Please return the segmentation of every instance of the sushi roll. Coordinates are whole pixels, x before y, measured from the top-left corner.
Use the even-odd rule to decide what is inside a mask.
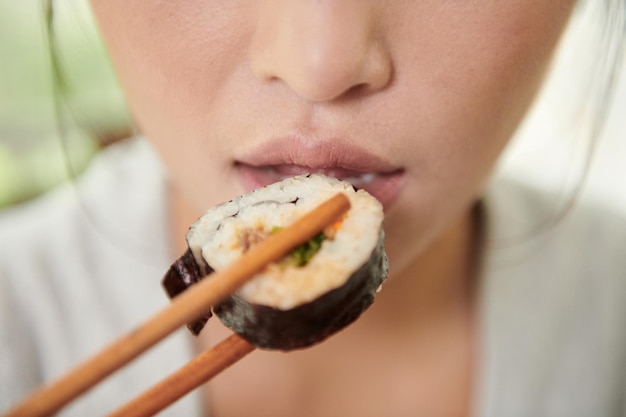
[[[388,263],[384,248],[383,211],[381,204],[364,190],[357,190],[348,182],[317,174],[293,177],[264,187],[213,208],[191,225],[187,235],[188,251],[172,265],[162,281],[163,286],[170,297],[174,297],[201,279],[210,279],[211,272],[221,270],[236,260],[245,252],[271,234],[274,234],[340,191],[350,200],[351,208],[343,217],[306,243],[295,249],[278,262],[271,264],[228,298],[187,326],[197,335],[213,313],[229,328],[259,348],[285,350],[308,347],[325,339],[354,321],[373,303],[375,295],[387,277]]]

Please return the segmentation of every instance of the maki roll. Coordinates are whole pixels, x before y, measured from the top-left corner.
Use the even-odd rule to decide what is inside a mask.
[[[187,234],[188,251],[173,264],[161,283],[170,297],[174,297],[201,279],[210,279],[211,272],[221,270],[234,262],[253,246],[313,209],[323,201],[340,192],[350,199],[351,208],[342,218],[277,262],[269,265],[241,288],[188,326],[194,334],[198,334],[213,313],[229,328],[259,348],[286,350],[306,347],[319,342],[353,322],[373,303],[375,295],[387,277],[388,263],[384,249],[383,212],[381,204],[364,190],[357,190],[348,182],[317,174],[293,177],[264,187],[213,208],[192,224]]]

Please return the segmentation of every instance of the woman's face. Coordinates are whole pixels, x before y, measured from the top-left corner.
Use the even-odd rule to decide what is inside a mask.
[[[124,0],[92,0],[92,5],[137,124],[162,157],[174,185],[201,213],[208,207],[287,175],[315,171],[348,178],[380,199],[385,206],[388,247],[392,261],[406,262],[451,222],[466,212],[475,200],[496,159],[522,117],[538,87],[551,54],[571,12],[574,0],[188,0],[166,1]]]

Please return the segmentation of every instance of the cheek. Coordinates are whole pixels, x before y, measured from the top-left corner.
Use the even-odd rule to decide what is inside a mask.
[[[398,44],[403,46],[396,51],[401,60],[396,82],[402,86],[401,107],[411,109],[411,121],[415,134],[402,148],[412,147],[415,155],[426,154],[434,158],[433,169],[477,171],[480,176],[481,167],[489,167],[513,134],[531,103],[540,85],[556,44],[569,16],[573,1],[551,1],[528,0],[522,1],[486,2],[480,5],[458,6],[454,12],[446,10],[431,14],[430,19],[423,18],[414,30],[404,30],[411,34]],[[400,122],[406,111],[390,114]]]
[[[165,163],[174,182],[197,207],[203,209],[232,197],[238,190],[226,180],[228,167],[223,149],[226,144],[219,139],[221,134],[215,127],[224,125],[221,115],[226,90],[236,73],[236,67],[242,59],[249,36],[247,32],[249,11],[243,10],[238,1],[225,2],[208,0],[198,7],[198,1],[180,0],[172,2],[133,0],[92,0],[92,6],[106,44],[138,129],[150,140]],[[206,193],[208,179],[216,186]]]
[[[245,30],[248,26],[248,14],[242,12],[238,2],[205,1],[200,8],[197,1],[181,0],[174,2],[148,2],[141,0],[92,0],[93,8],[129,105],[141,130],[156,141],[159,136],[175,137],[188,129],[199,130],[205,128],[208,123],[200,127],[197,121],[205,118],[239,63],[249,37]]]
[[[410,169],[410,185],[399,203],[387,215],[387,228],[394,257],[420,250],[452,221],[467,212],[469,207],[480,196],[482,188],[496,161],[521,121],[538,90],[561,32],[567,21],[572,1],[551,4],[527,1],[512,2],[489,13],[487,1],[482,9],[464,10],[459,14],[431,15],[432,20],[424,20],[413,30],[404,29],[398,36],[406,36],[394,53],[401,58],[395,82],[404,88],[397,90],[395,111],[388,111],[389,118],[386,124],[402,140],[389,143]],[[413,240],[416,244],[407,251],[406,239],[408,235],[422,237]],[[403,131],[413,132],[405,136],[396,126],[404,126]],[[403,261],[395,259],[401,266]]]

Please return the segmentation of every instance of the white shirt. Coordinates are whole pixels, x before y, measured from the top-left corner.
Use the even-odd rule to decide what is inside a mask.
[[[547,416],[553,417],[626,416],[626,219],[603,208],[577,207],[552,226],[540,224],[554,211],[557,198],[509,184],[495,185],[487,196],[489,252],[485,261],[485,272],[482,283],[482,314],[484,330],[482,344],[482,385],[477,402],[477,415],[488,417],[508,417]]]
[[[78,183],[68,185],[33,203],[4,214],[0,219],[0,411],[5,409],[44,381],[55,379],[83,360],[88,358],[168,305],[169,301],[159,282],[173,259],[168,243],[165,213],[165,182],[162,169],[144,142],[128,141],[109,148],[99,156]],[[191,336],[184,328],[62,410],[61,416],[96,416],[112,411],[186,363],[191,357]],[[189,395],[161,415],[178,416],[199,415],[198,397]]]
[[[131,140],[112,146],[99,155],[81,179],[27,205],[0,215],[0,410],[5,410],[37,386],[60,376],[170,303],[159,285],[161,278],[175,257],[168,246],[164,171],[148,146],[142,140]],[[493,185],[485,198],[488,243],[480,292],[482,326],[479,365],[473,414],[477,417],[553,417],[626,416],[626,220],[597,210],[577,209],[556,225],[530,238],[523,236],[552,204],[550,199],[508,182],[505,186]],[[61,416],[98,416],[113,410],[192,359],[191,335],[182,329],[64,409]],[[202,414],[197,391],[171,406],[161,415],[192,416]]]

